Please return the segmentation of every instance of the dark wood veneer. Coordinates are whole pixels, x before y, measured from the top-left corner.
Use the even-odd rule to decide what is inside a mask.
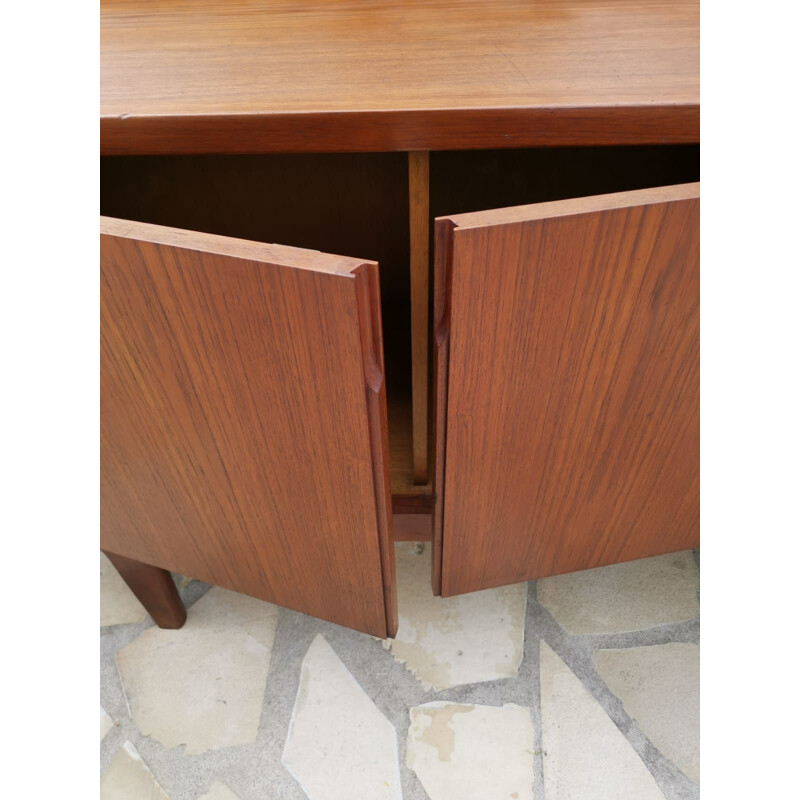
[[[128,586],[145,608],[159,627],[167,629],[180,629],[185,622],[187,614],[179,595],[173,579],[169,571],[105,551],[103,551]]]
[[[101,221],[101,548],[114,554],[179,572],[382,637],[393,634],[397,626],[383,357],[376,265],[371,262],[118,220]]]
[[[437,461],[434,553],[441,548],[441,591],[446,596],[698,546],[699,534],[699,183],[460,215],[437,221],[438,276],[436,285],[437,365]]]

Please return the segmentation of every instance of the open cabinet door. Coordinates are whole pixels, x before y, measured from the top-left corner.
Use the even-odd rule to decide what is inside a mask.
[[[446,596],[693,547],[699,544],[699,183],[454,216],[436,221],[435,353],[436,501],[434,524],[434,587]]]
[[[391,527],[387,426],[377,264],[353,259],[101,217],[101,548],[107,552],[194,577],[381,637],[395,634],[397,619]]]

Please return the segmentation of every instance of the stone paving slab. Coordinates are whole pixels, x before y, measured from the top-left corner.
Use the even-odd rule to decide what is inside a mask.
[[[400,616],[411,633],[401,641],[424,646],[421,659],[386,650],[402,639],[389,644],[335,625],[195,581],[175,579],[190,615],[185,629],[160,632],[149,617],[101,627],[101,781],[104,800],[139,800],[122,789],[118,775],[152,793],[147,800],[302,800],[337,797],[372,800],[387,790],[393,800],[443,800],[448,797],[559,800],[574,783],[584,793],[589,775],[600,787],[611,763],[615,773],[615,794],[589,793],[580,797],[665,797],[669,800],[698,800],[695,719],[699,626],[696,553],[673,554],[655,562],[603,568],[569,577],[577,595],[563,603],[563,588],[541,581],[447,606],[422,592],[430,590],[420,578],[428,553],[404,542],[395,548],[400,566]],[[652,606],[642,574],[659,580],[660,611],[651,614]],[[346,795],[337,774],[362,774],[365,786]],[[625,612],[611,597],[616,590],[638,610]],[[468,654],[466,670],[452,668],[459,650]],[[575,733],[561,737],[553,720],[572,727]],[[320,794],[320,785],[336,786],[339,793]],[[119,593],[120,587],[105,581],[102,590]],[[671,698],[682,710],[665,713]],[[424,636],[433,617],[433,639]]]

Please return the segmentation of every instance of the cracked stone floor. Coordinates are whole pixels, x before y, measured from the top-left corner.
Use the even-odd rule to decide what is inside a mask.
[[[400,625],[396,639],[383,641],[188,578],[174,576],[189,614],[181,631],[159,630],[108,562],[101,556],[101,795],[104,800],[426,800],[635,800],[699,798],[699,552],[688,551],[446,599],[431,596],[427,544],[396,544]]]

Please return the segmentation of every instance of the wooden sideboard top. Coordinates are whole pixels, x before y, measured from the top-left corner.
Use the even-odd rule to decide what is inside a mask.
[[[318,0],[314,2],[263,0],[101,0],[101,149],[103,153],[301,152],[492,148],[546,145],[679,142],[699,142],[699,0]]]

